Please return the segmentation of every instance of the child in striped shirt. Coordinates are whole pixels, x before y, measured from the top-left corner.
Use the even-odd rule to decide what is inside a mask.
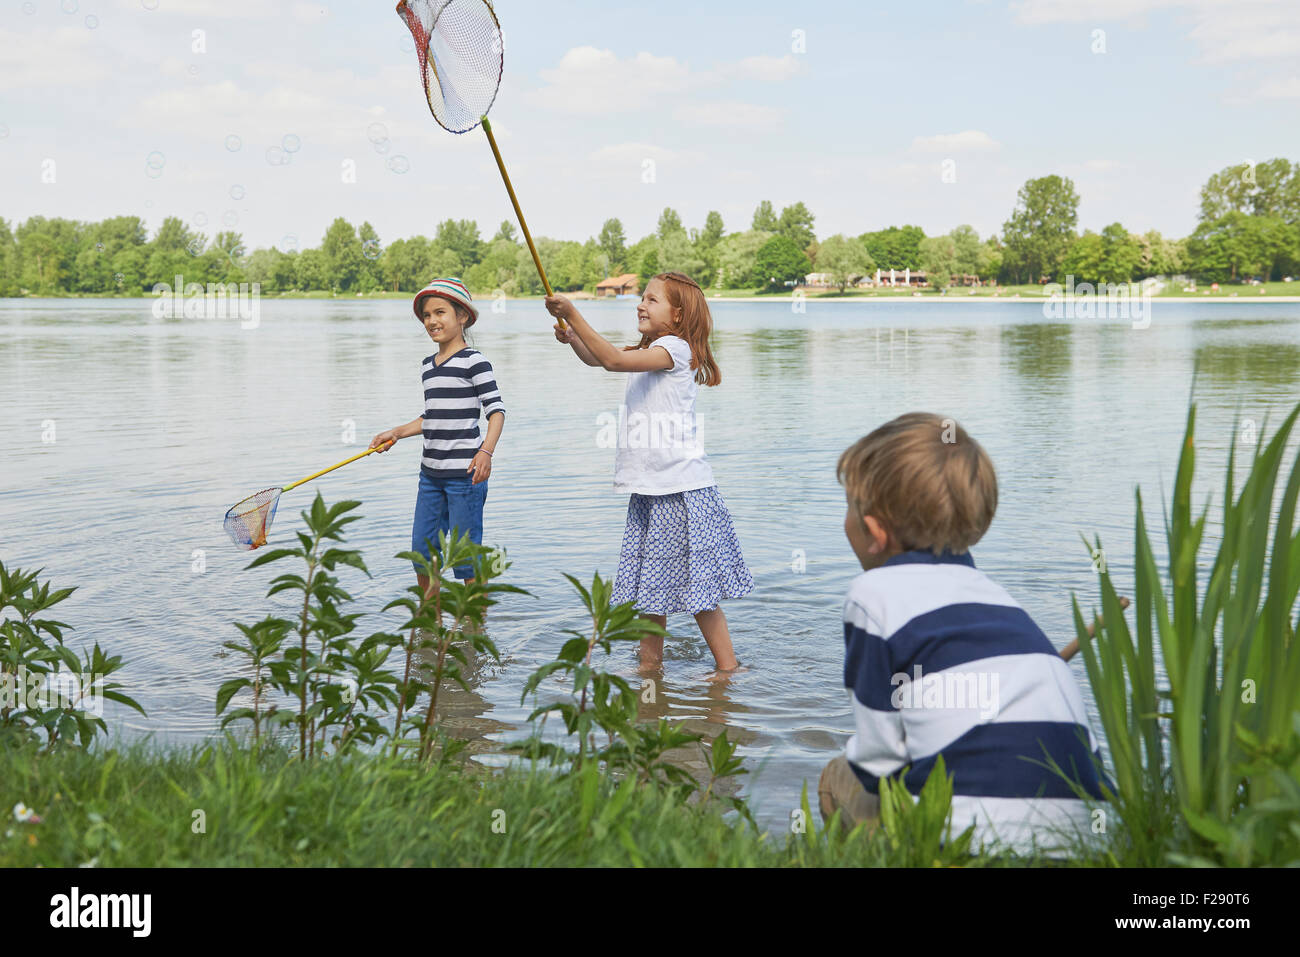
[[[473,542],[481,544],[483,507],[487,492],[493,454],[504,425],[504,406],[488,360],[467,345],[463,334],[479,318],[468,290],[460,279],[436,279],[415,295],[413,309],[438,351],[422,361],[424,411],[420,417],[374,436],[371,448],[422,433],[424,445],[412,536],[412,549],[430,557],[430,545],[437,553],[439,533],[454,529],[469,533]],[[473,569],[469,566],[456,566],[454,576],[472,582]],[[428,594],[430,582],[416,566],[417,581]],[[488,421],[487,438],[482,437],[479,425],[480,412]]]
[[[848,498],[845,532],[864,572],[851,583],[844,607],[845,671],[855,729],[842,754],[825,767],[818,786],[823,817],[839,809],[846,825],[878,817],[880,779],[897,774],[910,793],[917,795],[941,753],[953,782],[952,835],[975,825],[973,847],[1000,845],[1003,850],[1056,852],[1089,837],[1091,816],[1085,799],[1103,799],[1099,751],[1071,670],[1036,624],[1006,591],[977,569],[969,551],[990,526],[997,504],[997,478],[988,455],[954,420],[913,412],[881,426],[841,454],[836,471]],[[1047,766],[1054,763],[1072,779],[1074,786]]]

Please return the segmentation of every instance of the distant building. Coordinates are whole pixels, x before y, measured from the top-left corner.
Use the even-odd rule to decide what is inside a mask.
[[[601,298],[612,297],[620,295],[637,295],[639,291],[639,276],[635,274],[625,274],[620,276],[607,278],[596,285],[596,297]]]

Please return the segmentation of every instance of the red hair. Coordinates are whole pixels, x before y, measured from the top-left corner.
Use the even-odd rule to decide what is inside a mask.
[[[700,287],[693,279],[679,272],[665,272],[652,277],[664,282],[668,302],[671,308],[680,314],[680,337],[688,343],[691,351],[690,368],[695,369],[695,380],[699,385],[716,386],[721,382],[720,371],[710,348],[709,340],[712,330],[712,319],[705,295]],[[625,351],[650,347],[654,337],[644,334],[638,345],[625,347]]]

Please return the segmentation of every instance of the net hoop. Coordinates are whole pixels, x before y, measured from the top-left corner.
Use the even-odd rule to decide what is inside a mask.
[[[491,4],[485,0],[400,0],[396,8],[415,40],[421,80],[431,114],[442,128],[459,135],[474,130],[494,104],[504,70],[504,41],[499,21]],[[491,85],[490,95],[477,96],[471,105],[457,91],[462,84],[448,66],[440,69],[437,54],[430,56],[430,48],[436,40],[440,41],[446,52],[462,63],[480,62],[488,65],[487,71],[472,71],[466,66],[466,79],[472,78],[479,86]],[[446,25],[439,32],[439,25],[445,23],[444,18],[454,7],[456,11],[474,10],[474,15],[487,14],[481,23],[488,27],[486,53],[482,36],[466,36],[455,30],[455,24]]]

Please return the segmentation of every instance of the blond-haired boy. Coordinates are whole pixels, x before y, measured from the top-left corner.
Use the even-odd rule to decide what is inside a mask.
[[[997,508],[997,479],[987,452],[952,419],[926,413],[908,413],[878,428],[843,452],[836,468],[848,502],[845,533],[864,570],[851,584],[844,607],[845,673],[856,728],[842,754],[825,767],[818,786],[823,817],[839,809],[847,826],[879,815],[879,779],[898,774],[911,794],[918,793],[940,753],[953,780],[953,835],[975,824],[975,847],[999,845],[1004,849],[1053,851],[1087,838],[1090,812],[1072,784],[1044,765],[1057,764],[1089,798],[1102,799],[1097,748],[1074,677],[1048,639],[1010,595],[976,568],[969,550],[986,532]]]

